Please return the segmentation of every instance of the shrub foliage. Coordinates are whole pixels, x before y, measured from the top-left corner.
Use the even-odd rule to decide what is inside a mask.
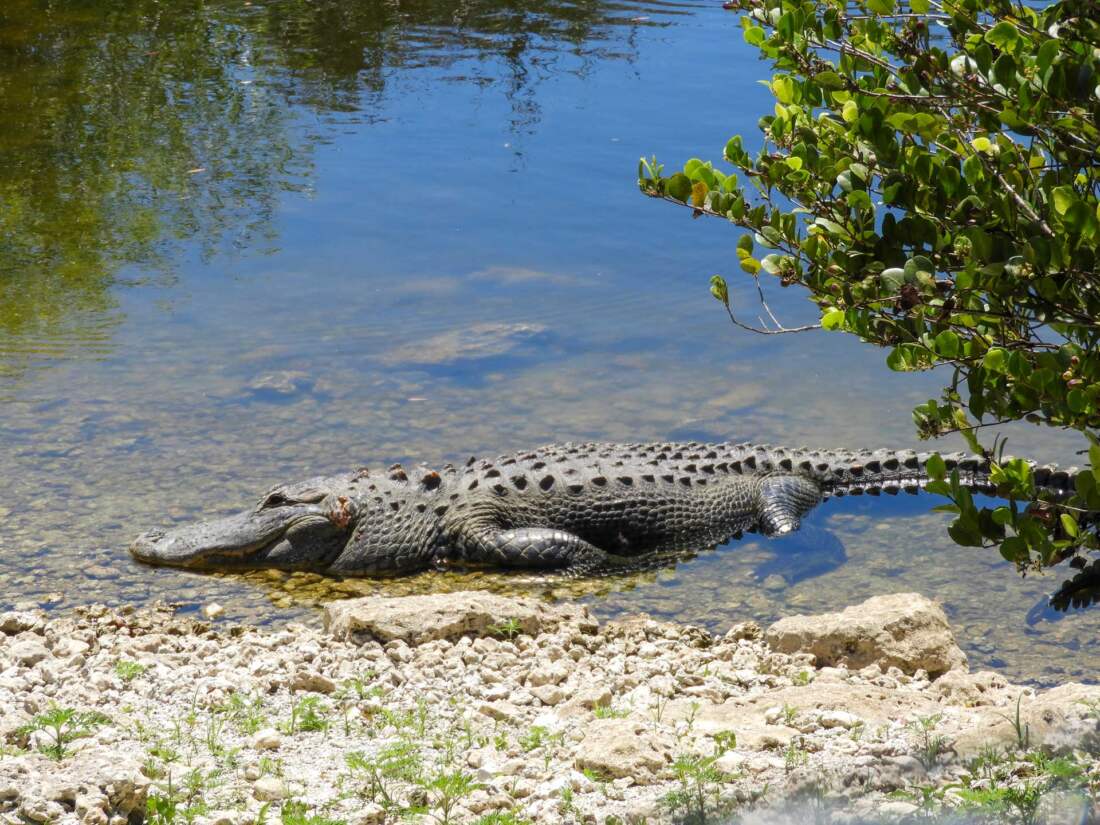
[[[1100,4],[1083,0],[1039,4],[986,0],[732,0],[725,6],[741,12],[742,37],[773,65],[774,111],[759,119],[763,148],[751,155],[737,135],[723,149],[731,174],[697,158],[668,175],[654,157],[639,162],[639,185],[644,192],[749,230],[736,244],[740,269],[756,280],[766,275],[806,289],[821,311],[820,327],[849,333],[888,349],[887,365],[898,372],[945,367],[951,376],[941,396],[913,410],[917,431],[924,438],[960,431],[977,450],[979,428],[1017,419],[1081,431],[1093,470],[1077,476],[1075,496],[1066,502],[1015,503],[1037,499],[1029,463],[1003,459],[994,441],[995,477],[1009,504],[980,510],[945,471],[931,488],[952,498],[952,537],[962,545],[995,545],[1023,570],[1045,566],[1098,546],[1089,511],[1100,511],[1100,370]],[[710,288],[736,323],[725,280],[715,275]]]

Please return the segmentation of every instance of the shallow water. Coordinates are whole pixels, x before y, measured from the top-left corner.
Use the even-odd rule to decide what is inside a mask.
[[[0,495],[0,605],[144,602],[222,603],[229,617],[268,622],[314,615],[311,605],[340,591],[420,591],[471,585],[527,590],[515,577],[426,574],[390,582],[321,583],[308,576],[213,577],[139,567],[124,552],[129,539],[146,528],[240,509],[278,481],[399,460],[439,462],[568,439],[728,438],[821,446],[912,446],[911,407],[938,393],[939,375],[899,376],[887,372],[882,353],[839,336],[755,337],[733,330],[705,286],[713,271],[728,274],[736,305],[752,316],[755,293],[731,264],[735,231],[641,197],[632,183],[638,155],[655,153],[670,165],[694,155],[716,158],[730,134],[756,135],[756,119],[772,105],[759,81],[768,70],[742,42],[736,18],[709,2],[384,3],[338,0],[187,4],[130,0],[106,15],[97,4],[15,0],[0,15]],[[603,616],[642,610],[719,629],[736,620],[835,609],[878,593],[915,590],[942,601],[974,665],[1037,681],[1092,677],[1100,663],[1100,610],[1028,629],[1023,615],[1060,577],[1021,578],[994,553],[954,547],[930,497],[830,501],[801,534],[781,541],[743,540],[662,571],[628,579],[535,586],[535,591],[584,600]],[[1072,460],[1073,441],[1030,428],[1010,431],[1014,449],[1052,460]],[[774,289],[771,305],[790,325],[813,316],[800,293]]]

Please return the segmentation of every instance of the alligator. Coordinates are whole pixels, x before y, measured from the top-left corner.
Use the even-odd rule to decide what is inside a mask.
[[[253,508],[231,516],[143,534],[129,548],[135,559],[151,564],[213,570],[270,568],[311,571],[339,576],[384,576],[450,566],[501,566],[576,575],[643,569],[669,553],[720,545],[749,531],[775,537],[799,529],[802,518],[826,498],[845,495],[915,493],[928,481],[926,465],[933,454],[904,450],[818,450],[737,443],[687,443],[631,444],[592,443],[551,445],[490,460],[469,459],[463,467],[363,470],[273,487]],[[953,452],[940,456],[968,490],[993,494],[988,457]],[[1072,494],[1077,469],[1041,466],[1033,470],[1037,486],[1056,501]]]

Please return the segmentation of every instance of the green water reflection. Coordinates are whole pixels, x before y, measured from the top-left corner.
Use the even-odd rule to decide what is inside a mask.
[[[142,529],[239,510],[276,482],[402,460],[436,463],[570,439],[730,438],[823,446],[912,446],[908,410],[937,392],[938,376],[892,376],[877,353],[840,336],[766,341],[733,333],[705,289],[710,273],[728,268],[733,237],[727,228],[692,221],[646,201],[631,186],[637,156],[654,151],[670,159],[721,146],[732,131],[751,133],[769,95],[754,82],[767,71],[741,44],[735,19],[710,2],[372,2],[333,0],[59,2],[8,0],[0,11],[0,482],[0,605],[173,600],[193,609],[217,600],[232,618],[265,622],[313,616],[315,603],[348,592],[435,590],[474,585],[584,599],[603,617],[641,609],[718,629],[733,621],[839,608],[877,593],[916,590],[943,601],[973,662],[1025,678],[1090,677],[1100,665],[1100,618],[1089,613],[1028,629],[1023,614],[1057,577],[1021,579],[994,555],[953,547],[925,500],[830,503],[814,515],[812,532],[788,542],[745,541],[642,577],[586,583],[533,584],[498,575],[424,575],[387,583],[318,581],[310,577],[212,577],[138,567],[124,549]],[[1073,443],[1055,434],[1016,428],[1011,447],[1067,462]],[[800,295],[779,290],[770,303],[790,323],[806,314]],[[751,306],[753,284],[730,279],[736,306]]]
[[[534,91],[542,63],[564,49],[593,60],[630,54],[629,44],[604,42],[609,30],[632,21],[607,3],[395,3],[342,0],[278,0],[262,3],[128,0],[124,2],[9,0],[0,11],[0,308],[0,379],[66,355],[104,355],[119,317],[110,288],[128,264],[127,281],[174,277],[182,242],[190,242],[186,254],[207,257],[245,247],[273,251],[279,237],[272,220],[282,194],[310,191],[314,143],[333,139],[323,124],[333,113],[364,112],[358,123],[377,117],[389,76],[403,68],[451,66],[465,57],[503,61],[504,72],[469,79],[503,84],[514,113],[512,127],[528,127],[539,116]]]

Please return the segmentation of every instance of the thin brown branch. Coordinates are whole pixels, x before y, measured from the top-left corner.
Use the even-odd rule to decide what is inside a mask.
[[[740,328],[757,334],[772,335],[796,333],[805,332],[820,329],[822,325],[818,324],[806,325],[792,328],[780,327],[773,329],[762,327],[756,327],[742,322],[736,318],[729,304],[725,303],[724,305],[731,322]]]

